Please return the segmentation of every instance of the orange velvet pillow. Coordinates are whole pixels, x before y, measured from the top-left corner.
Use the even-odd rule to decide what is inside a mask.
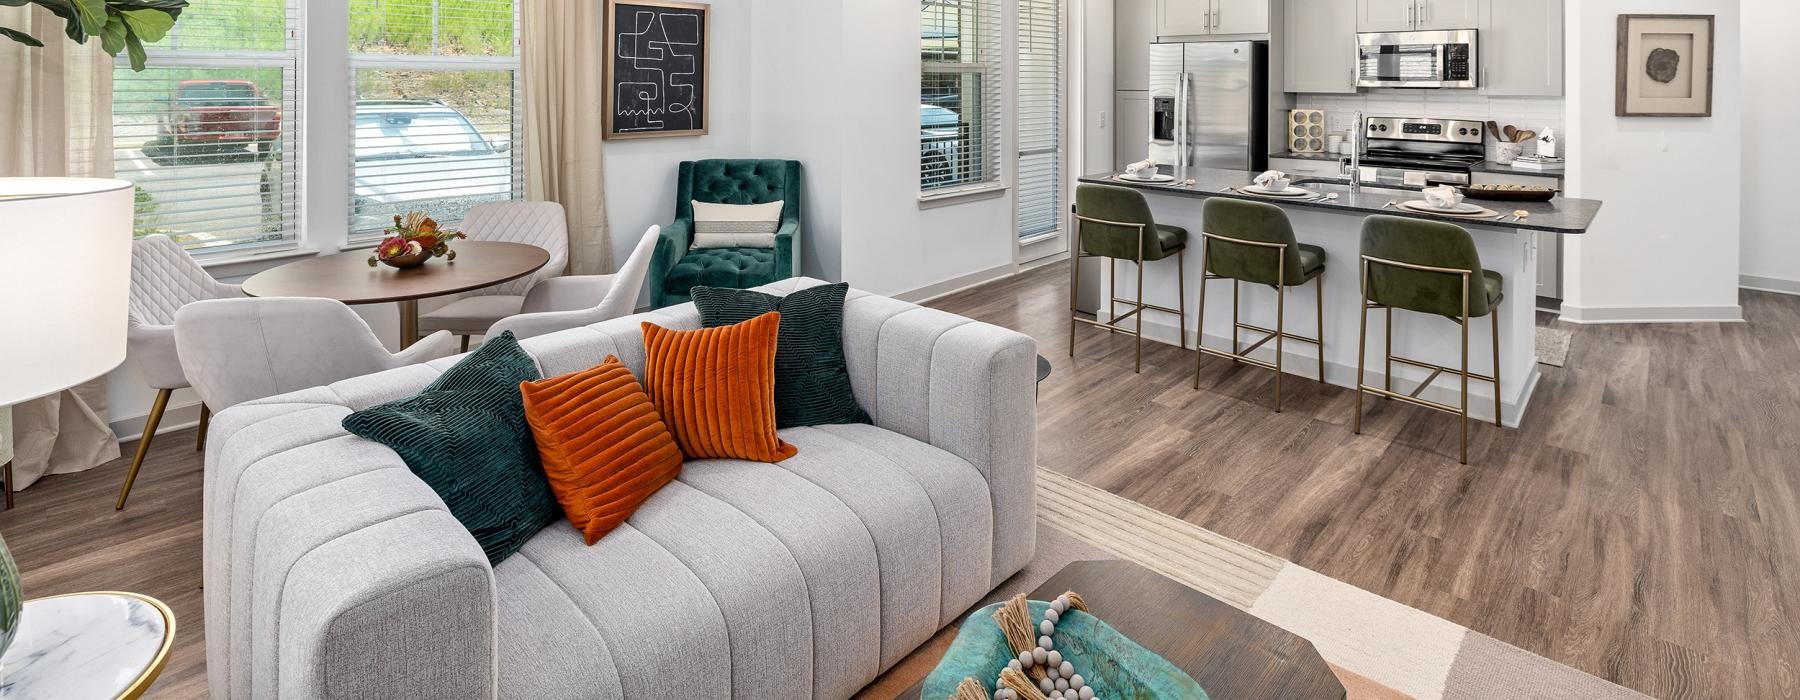
[[[582,532],[590,546],[625,520],[649,497],[679,474],[682,455],[640,383],[616,357],[612,356],[591,369],[520,385],[527,422],[533,432],[549,484],[572,525]]]
[[[794,455],[798,450],[777,436],[774,400],[774,362],[780,319],[779,312],[771,312],[734,325],[687,331],[666,329],[649,322],[642,323],[646,355],[645,383],[650,399],[667,424],[683,454],[690,458],[732,458],[776,463]]]

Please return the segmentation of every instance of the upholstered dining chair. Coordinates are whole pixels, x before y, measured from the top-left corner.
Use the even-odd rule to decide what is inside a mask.
[[[445,357],[456,353],[456,337],[448,331],[437,331],[399,353],[390,353],[361,318],[343,303],[331,299],[278,297],[212,300],[190,304],[177,312],[174,333],[184,371],[205,403],[221,410],[243,402]]]
[[[134,240],[128,309],[128,359],[156,393],[134,456],[115,505],[116,510],[123,508],[174,389],[190,387],[178,357],[173,324],[178,309],[196,301],[244,296],[239,286],[218,282],[174,240],[164,235],[152,235]],[[196,449],[203,449],[210,412],[208,405],[202,404]]]
[[[632,314],[660,235],[660,226],[650,226],[620,270],[615,274],[566,276],[545,280],[532,288],[525,298],[521,314],[501,320],[484,333],[484,337],[494,337],[509,330],[521,339],[589,325]]]
[[[510,282],[465,293],[442,305],[425,311],[419,318],[420,333],[429,333],[442,330],[460,336],[466,350],[469,336],[483,333],[498,320],[521,313],[526,295],[533,286],[545,280],[561,275],[568,262],[568,239],[565,213],[562,205],[552,202],[522,202],[511,201],[478,205],[471,209],[459,227],[472,240],[522,243],[537,246],[550,252],[550,261],[535,273]]]
[[[797,276],[800,257],[802,168],[797,160],[717,159],[681,162],[678,172],[674,222],[662,229],[649,272],[652,308],[661,308],[690,301],[689,290],[695,286],[749,288]],[[694,248],[695,202],[736,205],[783,203],[773,248],[743,247]]]

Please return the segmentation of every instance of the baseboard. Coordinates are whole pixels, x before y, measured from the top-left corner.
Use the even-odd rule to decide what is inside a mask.
[[[1745,274],[1740,274],[1740,287],[1744,289],[1794,295],[1800,295],[1800,279],[1795,279]]]
[[[198,426],[200,402],[195,401],[190,403],[166,408],[157,430],[157,436]],[[133,442],[141,439],[144,427],[148,419],[148,412],[115,420],[109,423],[110,428],[121,443]]]
[[[1632,307],[1581,306],[1565,302],[1561,308],[1560,320],[1574,323],[1591,324],[1705,323],[1743,322],[1743,314],[1741,305],[1714,306]]]
[[[1009,277],[1019,272],[1019,265],[1012,263],[1008,263],[964,275],[902,293],[890,295],[894,298],[912,303],[921,304],[993,281]]]

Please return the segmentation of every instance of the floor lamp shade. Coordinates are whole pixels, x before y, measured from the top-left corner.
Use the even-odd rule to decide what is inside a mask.
[[[131,184],[122,180],[75,178],[0,178],[0,405],[15,404],[86,382],[116,368],[125,358],[134,192]]]

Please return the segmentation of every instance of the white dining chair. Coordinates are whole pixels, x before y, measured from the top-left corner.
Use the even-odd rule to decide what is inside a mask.
[[[522,313],[499,321],[484,333],[484,337],[492,337],[509,330],[522,339],[606,321],[633,313],[660,235],[660,226],[651,226],[645,233],[620,270],[615,274],[567,276],[545,280],[532,288],[522,306]]]
[[[444,357],[457,353],[455,336],[447,331],[437,331],[398,353],[390,353],[362,318],[343,303],[331,299],[278,297],[215,300],[195,303],[182,308],[176,315],[175,336],[183,369],[204,402],[220,410],[244,402]]]
[[[115,505],[116,510],[123,508],[174,390],[190,386],[178,356],[173,323],[178,309],[196,301],[245,296],[239,286],[217,282],[178,242],[160,233],[133,240],[132,266],[128,307],[128,360],[156,393],[134,456]],[[210,409],[202,403],[196,449],[203,449]]]
[[[428,309],[423,308],[419,320],[420,333],[427,333],[442,330],[461,336],[466,350],[469,336],[482,334],[497,321],[521,313],[527,293],[537,284],[562,274],[568,262],[567,224],[563,207],[555,202],[528,202],[510,201],[478,205],[472,208],[462,222],[459,229],[472,240],[524,243],[537,246],[550,252],[550,261],[536,272],[513,281],[465,293],[444,304]]]

